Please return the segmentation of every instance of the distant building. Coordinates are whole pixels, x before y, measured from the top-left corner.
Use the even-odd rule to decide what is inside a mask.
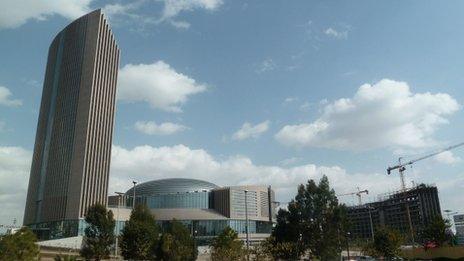
[[[76,236],[83,225],[83,218],[87,208],[96,203],[107,204],[108,183],[115,107],[116,84],[119,61],[119,50],[112,33],[101,11],[96,10],[75,20],[58,33],[50,45],[38,122],[23,224],[29,227],[42,239],[50,239],[63,237]]]
[[[455,215],[454,218],[454,223],[456,231],[456,235],[458,239],[458,244],[460,245],[464,245],[464,214],[459,214],[461,215]]]
[[[441,210],[439,200],[437,187],[421,184],[419,186],[409,189],[404,192],[398,192],[388,195],[376,202],[369,203],[359,206],[348,207],[348,218],[351,224],[351,234],[353,238],[363,239],[367,240],[372,238],[372,228],[374,231],[379,227],[388,227],[396,230],[405,235],[410,236],[410,228],[408,214],[408,208],[412,226],[416,237],[417,233],[425,226],[436,216],[441,216]],[[416,241],[420,239],[416,238]]]
[[[202,244],[206,244],[228,226],[238,232],[240,238],[245,239],[246,229],[246,217],[248,221],[249,238],[251,242],[262,240],[270,235],[274,218],[274,192],[270,187],[260,186],[245,186],[223,187],[201,180],[175,178],[150,181],[136,185],[135,190],[136,204],[145,204],[150,208],[158,223],[163,228],[174,219],[180,221],[189,228],[193,236]],[[119,230],[123,228],[125,221],[129,219],[132,208],[134,188],[130,188],[123,197],[118,211],[118,196],[110,196],[108,201],[113,204],[109,206],[118,222]]]

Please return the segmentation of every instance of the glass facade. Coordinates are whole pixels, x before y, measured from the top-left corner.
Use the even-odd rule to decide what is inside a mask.
[[[47,240],[63,238],[68,237],[74,237],[80,235],[84,235],[84,232],[86,225],[85,221],[82,219],[78,220],[69,220],[49,222],[45,222],[33,224],[28,226],[37,236],[39,240]]]
[[[226,227],[230,227],[238,233],[241,234],[246,234],[246,220],[182,220],[178,222],[180,222],[186,226],[191,232],[192,236],[194,236],[200,246],[201,245],[209,244],[213,238],[219,235]],[[248,220],[249,228],[249,234],[270,234],[272,231],[272,222],[258,221]],[[161,228],[162,231],[166,230],[168,226],[171,221],[157,221],[157,223]]]
[[[191,193],[180,193],[176,194],[160,195],[148,196],[143,199],[144,203],[150,208],[160,209],[167,208],[191,208],[206,209],[210,208],[210,192],[195,192]]]

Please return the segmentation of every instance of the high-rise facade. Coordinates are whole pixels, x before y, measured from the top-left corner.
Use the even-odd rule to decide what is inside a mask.
[[[353,238],[362,239],[371,239],[376,230],[380,227],[388,227],[394,229],[407,236],[407,240],[412,241],[411,234],[411,225],[416,242],[420,242],[420,231],[426,226],[437,216],[441,216],[441,210],[437,187],[421,184],[408,190],[385,195],[381,200],[369,203],[359,206],[348,207],[347,215],[350,225],[350,231]]]
[[[67,227],[70,233],[74,234],[88,207],[96,203],[106,204],[107,196],[115,106],[116,85],[119,60],[119,49],[112,33],[101,11],[96,10],[77,19],[57,34],[50,46],[49,50],[33,156],[24,219],[24,224],[34,228],[42,238],[53,238],[56,227]]]
[[[460,245],[464,245],[464,214],[459,214],[461,215],[455,215],[454,218],[454,223],[456,231],[456,234],[459,246]]]

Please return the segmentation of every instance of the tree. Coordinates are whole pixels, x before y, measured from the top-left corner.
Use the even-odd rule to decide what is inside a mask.
[[[127,221],[122,231],[120,246],[122,256],[126,259],[145,260],[152,260],[156,258],[156,253],[159,237],[159,230],[155,222],[155,217],[150,212],[147,206],[139,203],[131,213],[129,221]]]
[[[254,257],[254,260],[294,260],[298,259],[298,247],[295,243],[291,242],[277,242],[273,236],[269,236],[266,240],[263,241],[257,246],[252,249],[251,253]]]
[[[275,238],[275,243],[292,243],[286,247],[293,250],[291,258],[296,259],[308,251],[313,256],[322,260],[332,260],[339,256],[340,250],[340,244],[343,240],[347,230],[346,209],[344,205],[340,205],[333,189],[330,188],[328,179],[324,174],[318,185],[313,180],[309,180],[306,185],[301,184],[298,188],[298,192],[294,199],[289,203],[288,210],[279,210],[277,217],[277,224],[272,234]]]
[[[157,258],[161,260],[184,261],[196,260],[198,253],[197,249],[196,244],[188,229],[181,223],[177,221],[173,220],[168,226],[166,232],[162,234],[159,245]]]
[[[244,260],[246,252],[243,246],[243,242],[238,239],[238,234],[234,230],[227,226],[213,241],[212,246],[212,250],[211,257],[213,261],[233,261]]]
[[[374,242],[369,243],[364,250],[367,254],[376,257],[383,257],[389,259],[398,256],[400,253],[400,247],[403,241],[401,234],[397,231],[384,227],[376,230],[374,238]]]
[[[77,261],[78,259],[78,257],[73,255],[64,255],[58,254],[58,255],[54,257],[54,261]]]
[[[442,246],[448,244],[453,244],[453,234],[451,230],[450,231],[451,225],[448,219],[443,219],[439,214],[432,219],[430,223],[425,226],[421,233],[421,238],[424,246],[429,242],[433,242],[438,246]]]
[[[39,247],[34,243],[38,240],[33,232],[25,227],[20,229],[20,230],[13,234],[4,236],[0,238],[0,260],[8,261],[25,260],[37,260],[39,253]]]
[[[115,222],[112,211],[108,211],[104,205],[100,204],[96,204],[89,207],[85,216],[85,221],[88,225],[85,230],[85,234],[81,251],[81,255],[87,259],[92,259],[99,260],[108,258],[115,239],[114,232]]]

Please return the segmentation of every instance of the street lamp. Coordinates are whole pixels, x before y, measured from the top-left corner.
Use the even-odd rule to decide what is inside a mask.
[[[118,241],[120,232],[119,223],[119,213],[121,198],[123,197],[124,193],[120,192],[115,192],[118,196],[117,212],[116,225],[116,233],[117,231],[116,238],[115,256],[116,258],[118,255]]]
[[[368,206],[368,207],[370,222],[371,233],[372,239],[374,242],[374,237],[375,237],[374,233],[373,222],[371,210],[374,209],[370,206]]]
[[[244,190],[245,196],[245,216],[246,222],[245,226],[246,232],[246,238],[247,256],[247,260],[249,260],[249,236],[248,219],[248,211],[247,196],[248,190]]]
[[[136,186],[137,182],[135,181],[133,181],[133,207],[132,205],[133,209],[135,209],[136,193]]]
[[[349,244],[349,240],[351,233],[349,232],[347,232],[346,244],[347,250],[347,259],[350,260]]]

